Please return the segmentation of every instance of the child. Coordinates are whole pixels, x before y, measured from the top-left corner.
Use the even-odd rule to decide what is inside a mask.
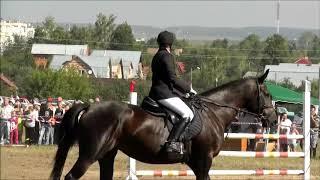
[[[11,115],[10,124],[11,122],[10,128],[11,126],[10,133],[10,144],[18,144],[18,118],[15,111],[12,111]]]
[[[289,142],[290,152],[295,152],[295,149],[297,145],[297,139],[290,139]],[[299,131],[297,130],[296,125],[294,122],[292,125],[290,134],[293,135],[299,135]]]

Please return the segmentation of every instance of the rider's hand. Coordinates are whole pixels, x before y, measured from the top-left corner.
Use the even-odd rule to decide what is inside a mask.
[[[187,98],[191,97],[190,96],[189,92],[188,94],[187,92],[184,97]]]
[[[198,93],[192,88],[191,87],[190,93],[196,95]]]

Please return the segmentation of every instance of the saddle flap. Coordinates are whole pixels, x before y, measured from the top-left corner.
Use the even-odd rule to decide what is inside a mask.
[[[155,101],[151,98],[149,97],[145,97],[142,102],[141,107],[143,109],[149,113],[156,116],[164,117],[164,119],[166,123],[167,126],[168,124],[169,123],[176,124],[179,120],[180,117],[175,113],[171,110],[163,106],[162,106]],[[168,121],[170,122],[167,122]]]
[[[151,98],[147,96],[147,97],[144,98],[140,106],[141,108],[150,113],[156,116],[166,116],[166,114],[162,108],[160,107],[158,103]]]

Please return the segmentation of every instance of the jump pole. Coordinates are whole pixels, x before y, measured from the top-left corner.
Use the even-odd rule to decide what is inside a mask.
[[[126,179],[127,180],[138,180],[137,176],[136,175],[136,160],[130,157],[129,158],[129,164],[128,171],[128,175]],[[130,90],[129,97],[130,101],[129,103],[133,105],[137,105],[137,92],[134,91],[135,83],[135,81],[131,81],[130,86]]]
[[[310,95],[311,89],[311,85],[310,81],[306,80],[304,82],[305,87],[304,98],[304,154],[305,152],[304,159],[304,180],[310,180],[310,103],[311,100]]]

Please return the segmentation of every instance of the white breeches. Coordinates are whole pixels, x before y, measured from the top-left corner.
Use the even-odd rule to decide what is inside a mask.
[[[180,115],[181,117],[185,118],[189,118],[191,122],[192,118],[193,120],[194,115],[192,111],[181,99],[177,97],[173,97],[173,98],[164,99],[160,100],[158,100],[159,103],[173,111]]]

